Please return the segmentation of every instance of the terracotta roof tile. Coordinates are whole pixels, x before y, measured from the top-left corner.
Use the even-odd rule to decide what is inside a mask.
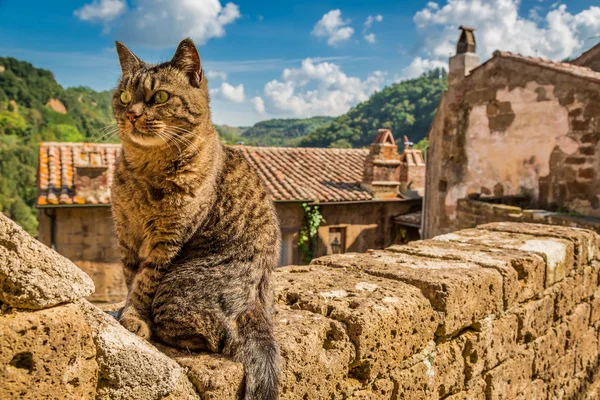
[[[595,81],[600,82],[600,72],[597,72],[587,67],[577,65],[570,63],[553,61],[537,57],[524,56],[520,54],[517,54],[505,51],[495,51],[493,54],[494,58],[499,57],[511,59],[530,64],[534,64],[536,65],[572,75]]]
[[[264,181],[273,198],[277,201],[314,201],[327,202],[373,200],[371,193],[359,186],[363,175],[364,162],[369,152],[365,149],[276,148],[266,147],[234,146],[257,171]],[[72,143],[55,143],[49,142],[40,144],[38,179],[38,205],[103,204],[110,204],[110,187],[113,177],[115,162],[121,151],[121,146],[116,144]],[[85,177],[78,179],[78,167],[85,170],[96,169],[106,176],[106,181],[82,190],[80,182],[88,182]]]

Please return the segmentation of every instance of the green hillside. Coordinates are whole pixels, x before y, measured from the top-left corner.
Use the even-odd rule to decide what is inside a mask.
[[[35,68],[32,64],[15,59],[0,57],[0,176],[0,211],[14,220],[30,233],[35,234],[37,230],[37,220],[34,205],[37,197],[36,176],[38,157],[38,142],[43,141],[95,141],[102,140],[103,128],[112,123],[111,108],[111,93],[107,91],[99,93],[84,87],[63,89],[55,80],[51,72],[43,69]],[[55,108],[61,111],[62,105],[67,110],[66,114],[54,110],[46,105],[50,99],[54,99]]]
[[[370,144],[377,129],[382,128],[391,129],[396,139],[406,135],[412,142],[416,143],[425,138],[443,92],[447,86],[446,79],[447,75],[445,70],[437,69],[426,73],[418,78],[397,83],[385,88],[380,92],[373,94],[370,99],[354,107],[347,113],[335,119],[332,123],[319,128],[300,142],[300,146],[313,147],[362,147]]]
[[[301,119],[274,119],[262,121],[257,123],[252,127],[243,132],[243,137],[245,144],[252,144],[262,146],[289,147],[294,147],[298,145],[301,140],[321,127],[332,122],[335,118],[318,116],[316,117]]]

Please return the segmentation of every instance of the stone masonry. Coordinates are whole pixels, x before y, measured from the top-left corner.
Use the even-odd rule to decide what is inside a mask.
[[[314,260],[310,266],[280,268],[275,271],[276,313],[276,334],[284,361],[281,399],[544,399],[597,399],[600,394],[599,364],[600,330],[600,236],[594,232],[575,228],[509,222],[494,223],[400,246],[358,254],[333,255]],[[149,343],[125,331],[112,317],[80,298],[90,290],[89,278],[72,283],[72,296],[49,296],[54,301],[40,302],[39,289],[55,263],[62,269],[49,293],[79,275],[72,264],[46,248],[47,257],[39,257],[20,250],[37,243],[0,214],[0,266],[21,265],[13,274],[1,275],[4,282],[0,289],[21,287],[27,295],[2,297],[0,317],[0,399],[235,399],[243,391],[243,367],[227,358],[216,354],[196,354]],[[22,271],[38,270],[39,281],[21,279]],[[11,229],[12,236],[1,235],[5,229]]]

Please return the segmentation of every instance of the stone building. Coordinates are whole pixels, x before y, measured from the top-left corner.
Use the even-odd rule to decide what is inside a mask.
[[[297,244],[300,231],[305,223],[305,214],[302,204],[318,202],[324,221],[318,229],[317,247],[314,256],[350,252],[364,252],[419,238],[420,218],[425,166],[420,150],[407,148],[400,154],[391,132],[381,129],[370,149],[329,149],[307,148],[236,147],[261,176],[274,200],[280,221],[283,239],[281,265],[300,264],[302,257]],[[90,275],[96,284],[96,292],[92,299],[98,301],[112,301],[122,299],[125,293],[112,225],[110,206],[110,187],[116,159],[120,152],[120,145],[80,143],[42,143],[40,149],[39,186],[39,240],[68,258]]]
[[[600,228],[600,86],[600,46],[596,46],[571,63],[557,62],[497,50],[490,59],[481,65],[475,51],[476,42],[473,28],[462,27],[456,55],[450,58],[449,87],[443,96],[428,135],[430,142],[428,153],[423,228],[423,237],[429,237],[495,220],[535,221],[546,222],[550,211],[557,224],[578,225],[577,219]],[[497,206],[485,206],[486,202]]]

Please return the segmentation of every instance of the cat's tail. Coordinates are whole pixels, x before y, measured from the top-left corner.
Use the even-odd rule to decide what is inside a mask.
[[[258,305],[253,309],[245,312],[238,319],[238,332],[239,346],[236,352],[236,358],[243,364],[245,373],[245,393],[244,400],[279,400],[280,374],[280,359],[279,348],[274,337],[271,319],[262,305]]]

